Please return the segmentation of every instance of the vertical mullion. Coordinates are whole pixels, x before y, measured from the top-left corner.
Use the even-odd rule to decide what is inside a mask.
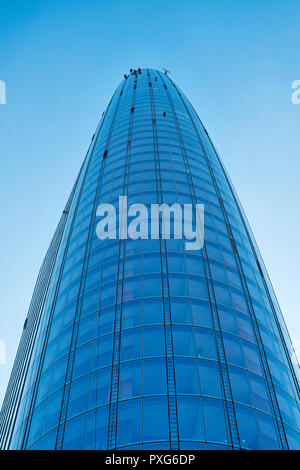
[[[206,245],[204,240],[203,249],[201,252],[205,274],[207,288],[209,297],[217,350],[219,361],[225,402],[226,412],[228,420],[230,434],[233,448],[241,449],[240,442],[232,393],[227,362],[226,357],[217,304],[216,301],[212,276],[210,266]],[[178,120],[173,102],[169,92],[160,73],[159,74],[160,78],[164,86],[165,90],[173,116],[185,166],[189,189],[194,211],[196,215],[196,209],[197,199],[192,178],[187,155]]]
[[[124,284],[125,252],[125,239],[119,239],[119,251],[116,290],[115,313],[112,361],[111,385],[109,409],[108,432],[107,445],[108,449],[115,449],[117,444],[117,430],[118,408],[119,386],[120,364],[121,339],[122,321],[123,292]],[[135,113],[131,110],[134,110],[136,94],[136,88],[134,87],[132,94],[132,99],[129,123],[125,162],[124,167],[123,194],[124,195],[128,196],[128,190],[130,165],[131,147],[133,122]],[[119,229],[120,227],[120,211],[119,213]]]
[[[166,240],[162,239],[161,232],[161,225],[159,221],[159,235],[161,266],[162,295],[164,319],[164,323],[166,363],[167,387],[168,393],[169,436],[171,450],[180,449],[177,401],[175,373],[174,351],[173,342],[172,321],[170,300],[169,277],[168,272],[167,249]],[[158,204],[163,204],[163,194],[159,156],[159,150],[157,132],[157,124],[155,106],[155,100],[150,80],[149,83],[149,90],[152,119],[153,139],[155,166],[156,180],[157,200]],[[151,77],[148,70],[148,77]]]

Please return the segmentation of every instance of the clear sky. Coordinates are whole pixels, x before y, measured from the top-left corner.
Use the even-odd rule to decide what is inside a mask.
[[[300,105],[291,104],[292,82],[300,78],[300,0],[9,0],[0,0],[0,79],[5,81],[7,89],[7,103],[0,106],[0,186],[1,208],[0,257],[0,340],[5,341],[7,350],[7,365],[0,365],[0,403],[3,396],[40,265],[99,119],[117,85],[130,67],[169,68],[173,80],[183,89],[203,120],[232,178],[261,250],[293,340],[300,340],[299,301],[299,265],[300,141],[299,137]]]

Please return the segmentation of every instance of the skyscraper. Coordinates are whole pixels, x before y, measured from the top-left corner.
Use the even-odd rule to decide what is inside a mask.
[[[129,72],[118,88],[101,119],[40,271],[1,412],[0,432],[2,448],[21,449],[300,449],[300,432],[298,366],[292,363],[292,346],[267,273],[235,191],[206,131],[189,101],[166,74],[151,68]],[[179,237],[163,237],[161,225],[157,235],[134,239],[123,237],[101,239],[96,235],[101,202],[115,207],[118,216],[119,196],[127,197],[128,204],[156,204],[205,205],[204,244],[200,250],[187,249],[186,241]]]

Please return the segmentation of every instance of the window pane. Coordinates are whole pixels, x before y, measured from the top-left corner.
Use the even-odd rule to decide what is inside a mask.
[[[200,395],[199,376],[196,359],[176,359],[175,364],[176,388],[177,393],[181,394]]]
[[[140,398],[128,401],[120,402],[118,408],[118,418],[117,441],[117,447],[129,444],[138,443],[142,441],[142,431],[141,426],[142,406]]]
[[[218,364],[214,364],[213,362],[209,361],[202,360],[198,360],[199,373],[200,377],[201,391],[201,395],[206,396],[218,397],[222,398],[222,391],[220,373]]]
[[[253,405],[252,401],[251,390],[249,385],[247,372],[237,368],[233,367],[229,367],[230,380],[233,397],[234,401],[249,405]]]
[[[74,449],[78,450],[83,449],[84,427],[85,425],[86,415],[81,415],[71,420],[67,421],[65,428],[63,447],[64,450],[70,450]]]
[[[203,421],[202,402],[200,398],[190,397],[178,397],[178,408],[179,430],[180,439],[187,440],[193,440],[200,441],[204,440],[204,428]]]
[[[80,413],[81,412],[86,410],[87,406],[87,401],[89,392],[90,376],[89,374],[75,381],[71,385],[70,394],[67,417],[70,418]]]
[[[207,441],[223,443],[228,443],[227,434],[227,430],[225,421],[224,406],[222,401],[210,399],[203,399],[204,420],[205,424],[205,432]]]
[[[166,397],[152,397],[150,398],[145,398],[143,401],[143,437],[144,441],[150,441],[165,440],[169,438],[168,404]]]
[[[195,348],[193,331],[193,327],[183,326],[174,326],[173,329],[174,353],[179,356],[195,356]]]
[[[162,356],[165,354],[165,343],[164,330],[162,326],[155,326],[151,327],[147,327],[143,328],[143,357]]]
[[[247,408],[240,405],[237,405],[235,408],[237,419],[239,435],[240,435],[241,445],[244,448],[254,450],[260,450],[261,446],[259,438],[259,433],[256,420],[255,412]]]
[[[167,394],[166,371],[166,363],[165,359],[145,359],[143,362],[143,395]]]
[[[119,400],[140,396],[142,391],[142,377],[141,372],[142,370],[141,361],[133,361],[128,363],[124,363],[120,365],[120,369]]]

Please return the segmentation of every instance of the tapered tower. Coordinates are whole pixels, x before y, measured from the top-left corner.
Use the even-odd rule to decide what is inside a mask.
[[[292,363],[292,346],[277,301],[261,257],[234,189],[207,132],[189,101],[166,74],[152,69],[131,71],[116,90],[99,124],[40,271],[1,412],[0,431],[2,448],[29,449],[300,449],[298,367]],[[119,196],[127,197],[127,204],[189,205],[195,210],[197,204],[204,204],[204,243],[200,250],[188,249],[183,237],[163,237],[161,225],[155,236],[131,237],[119,236]],[[116,208],[116,237],[99,238],[96,227],[100,219],[99,205],[106,203]]]

